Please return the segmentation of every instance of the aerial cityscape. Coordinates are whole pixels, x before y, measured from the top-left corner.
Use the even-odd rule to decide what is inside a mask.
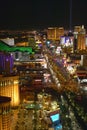
[[[87,19],[85,14],[87,10],[86,7],[87,2],[79,0],[79,5],[77,1],[73,0],[63,0],[59,2],[55,0],[40,1],[36,2],[34,0],[26,1],[26,3],[23,1],[16,1],[12,2],[7,0],[5,4],[4,1],[1,1],[0,10],[1,19],[0,22],[0,130],[87,130]]]

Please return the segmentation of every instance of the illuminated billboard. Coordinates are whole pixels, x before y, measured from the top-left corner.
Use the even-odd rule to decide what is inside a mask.
[[[87,48],[87,35],[86,37],[86,43],[85,44]]]
[[[60,44],[64,46],[73,46],[74,37],[72,36],[73,37],[69,36],[61,36],[60,39]]]
[[[53,123],[60,120],[59,113],[55,114],[50,116],[50,117]]]

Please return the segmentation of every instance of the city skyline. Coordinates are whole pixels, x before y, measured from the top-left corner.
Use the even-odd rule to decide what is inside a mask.
[[[0,24],[0,29],[21,29],[44,28],[51,26],[62,26],[65,28],[71,28],[76,25],[83,25],[87,27],[87,20],[86,15],[87,7],[86,9],[87,1],[83,0],[85,1],[77,0],[78,1],[72,0],[64,0],[60,1],[56,0],[39,0],[37,1],[33,0],[25,1],[21,0],[17,1],[18,0],[12,1],[11,0],[3,1],[1,0],[0,9],[0,17],[1,15]],[[70,2],[72,2],[72,5],[70,5]],[[73,8],[70,8],[71,7]]]

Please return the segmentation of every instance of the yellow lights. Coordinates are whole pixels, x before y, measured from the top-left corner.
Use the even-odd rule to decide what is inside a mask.
[[[52,106],[52,109],[55,110],[57,108],[54,104],[54,106]]]
[[[51,103],[51,107],[53,111],[54,110],[58,109],[59,110],[60,109],[59,106],[56,101],[54,101]]]
[[[14,84],[18,84],[19,83],[17,79],[16,81],[15,79]]]
[[[68,70],[70,74],[75,74],[76,70],[76,67],[72,65],[68,65],[67,67],[67,71]]]
[[[20,102],[19,103],[19,98],[18,91],[15,91],[14,93],[13,102],[13,106],[18,106]]]

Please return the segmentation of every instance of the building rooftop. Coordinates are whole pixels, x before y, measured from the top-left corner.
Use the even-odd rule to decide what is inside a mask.
[[[14,47],[16,46],[13,47],[0,40],[0,51],[11,52],[19,51],[22,52],[28,52],[32,54],[33,52],[32,47],[26,46],[28,47],[24,46],[26,47],[21,46],[21,47],[18,46]]]

